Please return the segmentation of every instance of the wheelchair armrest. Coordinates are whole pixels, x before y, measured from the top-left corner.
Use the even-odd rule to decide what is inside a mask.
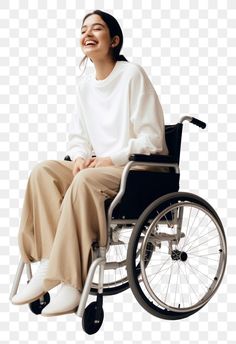
[[[170,164],[176,163],[176,162],[173,156],[169,155],[164,155],[152,154],[148,155],[142,154],[133,154],[129,156],[129,160],[131,161],[144,162],[161,163],[172,163]]]

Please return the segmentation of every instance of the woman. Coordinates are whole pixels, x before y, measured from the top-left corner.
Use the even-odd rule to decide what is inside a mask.
[[[28,182],[22,214],[19,236],[19,244],[22,257],[25,262],[40,262],[39,268],[23,291],[14,296],[12,300],[13,304],[23,304],[32,302],[57,285],[61,284],[58,293],[42,311],[42,315],[49,316],[71,313],[77,309],[89,267],[91,246],[96,241],[101,246],[106,246],[106,218],[104,210],[104,202],[107,197],[114,197],[118,191],[121,175],[130,154],[135,153],[151,154],[149,153],[167,154],[164,132],[163,112],[156,93],[144,70],[138,65],[127,61],[120,53],[123,42],[122,32],[116,19],[107,13],[98,10],[86,15],[82,23],[80,43],[85,59],[89,58],[93,62],[96,74],[82,79],[78,84],[77,107],[70,126],[68,154],[73,161],[45,161],[39,164],[33,169]]]

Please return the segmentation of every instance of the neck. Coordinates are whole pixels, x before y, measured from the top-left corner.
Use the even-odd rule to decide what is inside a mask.
[[[111,60],[105,62],[101,60],[97,61],[93,61],[96,72],[96,80],[102,80],[106,78],[112,71],[117,61]]]

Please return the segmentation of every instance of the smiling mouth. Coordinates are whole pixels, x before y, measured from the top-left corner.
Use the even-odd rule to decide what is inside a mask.
[[[97,42],[93,41],[87,41],[84,45],[84,47],[93,46],[97,45]]]

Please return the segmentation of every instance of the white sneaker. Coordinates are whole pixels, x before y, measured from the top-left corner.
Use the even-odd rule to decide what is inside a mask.
[[[71,286],[67,284],[62,283],[61,287],[55,297],[51,299],[50,303],[42,310],[41,315],[46,316],[54,316],[72,313],[76,311],[80,301],[81,294],[78,290]]]
[[[46,259],[43,259],[40,263],[40,264],[36,272],[25,288],[14,296],[13,297],[11,301],[14,305],[21,305],[25,304],[30,303],[38,299],[46,293],[46,292],[43,287],[43,282],[47,272],[48,266],[48,262],[50,262]]]

